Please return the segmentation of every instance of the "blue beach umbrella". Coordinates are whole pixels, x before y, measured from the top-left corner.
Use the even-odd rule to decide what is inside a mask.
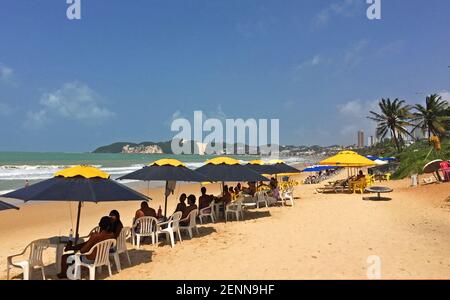
[[[316,172],[328,170],[332,169],[336,169],[336,167],[334,166],[311,166],[302,170],[302,172]]]
[[[1,201],[0,202],[0,212],[1,210],[14,209],[19,210],[19,208],[15,206],[5,202]]]
[[[92,202],[96,203],[100,202],[121,201],[148,201],[150,198],[127,187],[111,179],[110,175],[96,168],[89,166],[76,166],[56,172],[54,177],[14,191],[0,196],[1,197],[19,199],[25,201],[45,201],[78,202],[78,209],[75,240],[77,244],[81,207],[82,202]]]

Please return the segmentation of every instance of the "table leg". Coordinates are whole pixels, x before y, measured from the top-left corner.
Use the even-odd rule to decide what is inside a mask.
[[[64,249],[65,246],[62,244],[58,244],[56,247],[56,258],[55,258],[57,274],[61,272],[61,261]]]

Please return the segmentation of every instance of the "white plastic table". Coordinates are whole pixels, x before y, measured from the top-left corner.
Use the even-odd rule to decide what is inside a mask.
[[[67,236],[55,236],[49,238],[50,244],[49,246],[56,249],[55,259],[56,269],[59,274],[61,271],[61,259],[64,253],[64,249],[67,243],[68,243],[71,239],[73,243],[73,238],[71,238]],[[78,241],[80,243],[84,242],[84,240],[79,238]]]

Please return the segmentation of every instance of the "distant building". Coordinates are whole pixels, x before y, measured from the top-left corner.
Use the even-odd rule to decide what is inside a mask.
[[[365,145],[364,140],[364,131],[360,130],[359,132],[358,130],[358,140],[357,147],[360,148],[364,148]]]
[[[204,155],[205,153],[205,152],[207,145],[206,143],[196,142],[198,148],[199,154],[200,155]]]
[[[368,139],[368,144],[366,144],[370,147],[374,146],[375,145],[375,141],[374,136],[369,136]]]

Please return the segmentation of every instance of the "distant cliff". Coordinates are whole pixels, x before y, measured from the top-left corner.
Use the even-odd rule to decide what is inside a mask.
[[[162,149],[158,145],[154,145],[144,146],[143,145],[131,146],[127,144],[128,145],[123,146],[121,153],[141,153],[146,154],[163,153]]]
[[[172,153],[171,148],[171,141],[167,142],[145,142],[139,143],[123,142],[119,142],[104,146],[98,148],[93,151],[93,153],[149,153],[161,153],[170,154]]]
[[[94,150],[93,153],[141,153],[145,154],[150,153],[173,154],[171,146],[172,141],[166,141],[164,142],[143,142],[139,143],[123,142],[118,142],[105,146],[100,147]],[[247,145],[243,144],[239,144],[235,143],[234,145],[231,145],[231,149],[233,149],[233,153],[243,152],[247,154],[252,153],[256,150],[257,154],[261,153],[259,147],[251,147]],[[201,145],[203,149],[199,149],[199,145],[193,141],[186,141],[185,144],[188,143],[192,153],[196,153],[203,152],[201,150],[207,150],[207,153],[211,153],[213,151],[208,151],[213,145]],[[227,144],[223,144],[221,149],[223,150],[215,154],[226,154],[227,150]],[[284,148],[280,147],[280,151]]]

